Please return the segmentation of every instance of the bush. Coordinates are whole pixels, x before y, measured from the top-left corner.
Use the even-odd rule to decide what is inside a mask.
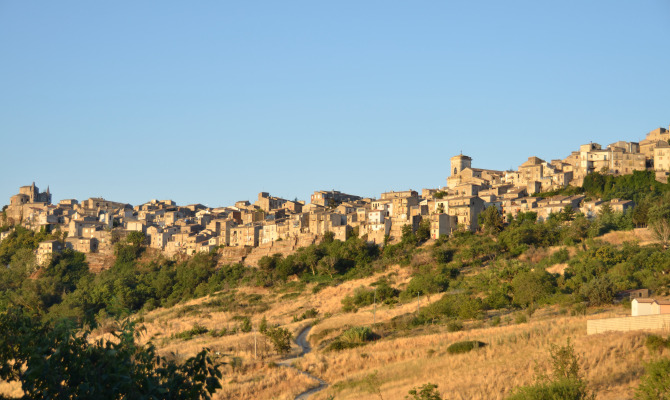
[[[452,344],[446,349],[449,354],[460,354],[469,352],[475,349],[483,347],[487,345],[486,343],[480,341],[473,340],[469,341],[464,341],[456,342]]]
[[[442,400],[442,398],[437,390],[438,385],[434,384],[428,383],[418,387],[414,388],[408,392],[409,396],[406,396],[406,399],[411,400]]]
[[[515,319],[515,323],[518,324],[526,323],[527,321],[527,316],[524,314],[520,312],[516,314]]]
[[[457,321],[450,321],[447,325],[447,331],[450,332],[455,332],[460,331],[463,329],[463,325],[461,322]]]
[[[243,332],[251,332],[252,328],[252,324],[251,323],[250,318],[245,316],[245,317],[242,318],[242,321],[240,327],[240,331]]]
[[[563,399],[578,400],[586,400],[595,399],[595,395],[589,394],[586,383],[580,375],[579,366],[579,357],[575,354],[574,348],[568,338],[566,345],[562,346],[552,345],[550,348],[550,354],[552,366],[552,371],[551,375],[539,375],[534,384],[517,388],[508,399],[517,400]]]
[[[652,334],[647,337],[645,343],[646,347],[648,348],[650,352],[654,352],[655,353],[660,352],[663,348],[670,347],[670,341],[661,337],[657,335]]]
[[[391,287],[387,282],[383,281],[377,285],[376,289],[367,288],[362,286],[355,289],[353,295],[348,295],[343,298],[341,302],[343,306],[343,311],[347,312],[356,311],[360,307],[364,307],[373,304],[376,298],[377,303],[384,302],[389,302],[396,297],[397,297],[400,292],[396,289]]]
[[[352,327],[342,333],[325,349],[328,351],[337,351],[361,346],[373,340],[378,336],[368,327]]]
[[[588,394],[585,383],[579,380],[565,379],[554,380],[556,381],[542,382],[538,382],[532,385],[520,387],[506,400],[532,400],[555,399],[567,399],[572,400],[591,399],[595,398]]]
[[[645,367],[645,372],[637,389],[636,394],[636,398],[646,400],[666,399],[670,398],[670,359],[661,359],[661,360],[647,364]]]
[[[181,332],[174,335],[175,338],[186,340],[189,340],[196,336],[204,334],[208,332],[208,329],[202,326],[197,323],[195,323],[191,329],[186,331]]]

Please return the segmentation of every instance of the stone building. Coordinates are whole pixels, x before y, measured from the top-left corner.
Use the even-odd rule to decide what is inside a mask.
[[[63,248],[61,242],[54,240],[48,240],[46,241],[40,242],[36,251],[36,259],[38,264],[43,266],[49,263],[52,259],[54,255],[60,253]]]

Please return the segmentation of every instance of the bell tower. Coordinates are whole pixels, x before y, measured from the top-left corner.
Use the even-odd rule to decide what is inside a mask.
[[[451,158],[451,167],[450,176],[453,177],[457,176],[462,171],[467,168],[471,168],[472,158],[461,154]]]

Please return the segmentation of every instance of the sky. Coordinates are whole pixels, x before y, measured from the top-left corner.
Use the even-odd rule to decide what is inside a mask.
[[[532,155],[548,160],[566,157],[582,143],[597,142],[605,145],[620,140],[641,141],[649,130],[670,125],[670,0],[456,1],[209,1],[19,2],[0,0],[0,206],[23,186],[35,182],[43,191],[48,185],[55,199],[98,197],[139,205],[152,199],[171,199],[180,204],[201,203],[213,207],[231,205],[240,199],[253,201],[261,190],[283,198],[308,200],[314,190],[332,190],[376,198],[384,191],[445,187],[450,157],[462,153],[473,157],[473,167],[504,170],[517,167]]]

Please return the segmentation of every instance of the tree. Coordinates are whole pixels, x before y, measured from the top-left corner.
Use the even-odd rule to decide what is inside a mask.
[[[267,330],[268,326],[267,324],[267,320],[265,316],[263,316],[261,320],[258,328],[260,333],[265,334]]]
[[[442,398],[437,390],[438,385],[430,383],[428,383],[421,386],[422,387],[417,387],[409,391],[409,395],[405,397],[405,399],[412,400],[442,400]]]
[[[402,231],[401,242],[403,243],[416,244],[417,240],[417,238],[413,231],[413,228],[411,224],[407,224],[403,226],[402,225],[401,233]]]
[[[240,325],[240,330],[243,332],[251,332],[252,328],[252,325],[249,317],[245,316],[245,318],[244,316]]]
[[[290,342],[292,338],[292,334],[288,329],[279,327],[268,327],[264,333],[271,341],[277,353],[282,354],[288,353],[291,347]]]
[[[430,221],[426,219],[427,220],[422,220],[418,228],[416,233],[416,237],[419,242],[424,242],[430,238]]]
[[[562,211],[561,216],[563,221],[571,221],[574,219],[575,215],[574,209],[573,209],[572,205],[566,205]]]
[[[140,231],[131,231],[126,237],[126,241],[136,247],[139,247],[146,242],[146,235],[142,232]]]
[[[650,363],[645,366],[645,372],[637,389],[636,394],[636,398],[644,400],[666,400],[670,399],[670,359],[662,359],[655,362]]]
[[[151,344],[141,345],[134,341],[138,333],[133,323],[125,321],[119,330],[112,333],[116,340],[90,341],[88,329],[78,332],[65,323],[52,327],[24,314],[22,310],[13,310],[0,315],[0,379],[20,382],[26,398],[37,399],[57,399],[90,398],[109,400],[124,398],[139,399],[210,399],[212,394],[221,387],[221,363],[210,358],[207,349],[179,364],[157,355],[155,347]]]
[[[670,240],[670,222],[666,219],[658,219],[650,222],[649,225],[653,232],[655,237],[661,242],[664,247],[668,247],[668,243]]]
[[[483,226],[483,230],[487,233],[491,234],[495,234],[499,232],[503,229],[503,220],[501,215],[497,207],[493,206],[488,206],[483,212],[478,215],[478,223]]]
[[[542,300],[552,293],[554,288],[551,275],[543,270],[522,272],[516,275],[512,281],[514,303],[523,306],[534,306],[537,302]]]
[[[594,278],[582,286],[580,292],[588,301],[590,306],[596,306],[608,304],[611,304],[614,299],[615,287],[607,275]]]

